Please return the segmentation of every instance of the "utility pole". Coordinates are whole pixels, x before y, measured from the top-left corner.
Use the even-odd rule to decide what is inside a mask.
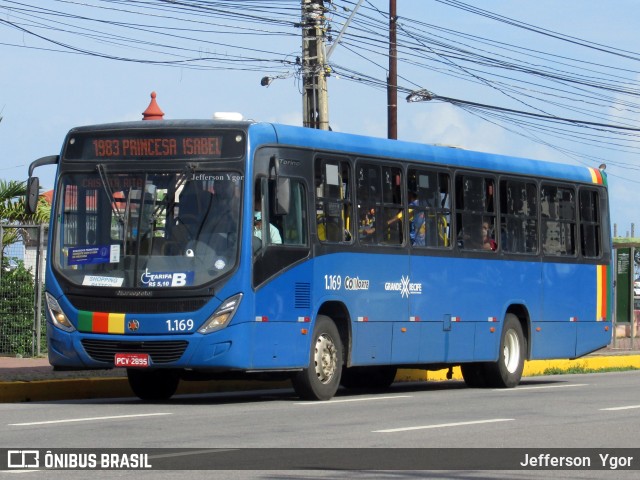
[[[323,0],[301,0],[302,32],[302,68],[303,90],[303,126],[318,129],[329,130],[327,77],[329,73],[325,57],[325,9]]]
[[[397,17],[396,8],[396,0],[390,0],[389,7],[389,72],[387,81],[388,125],[388,139],[397,139],[397,45],[396,22]]]

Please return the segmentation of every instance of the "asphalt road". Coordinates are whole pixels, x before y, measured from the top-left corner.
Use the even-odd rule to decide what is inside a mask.
[[[0,404],[0,448],[76,449],[141,448],[193,448],[198,450],[176,459],[182,465],[206,463],[216,456],[237,448],[378,448],[374,453],[382,458],[386,449],[411,448],[522,448],[534,454],[556,448],[594,448],[594,454],[632,448],[635,468],[640,468],[640,371],[615,373],[553,376],[525,378],[518,388],[502,390],[466,388],[462,382],[397,384],[385,393],[342,394],[327,402],[301,402],[291,390],[279,390],[178,396],[166,403],[148,404],[131,398],[8,404]],[[411,471],[411,460],[398,472],[377,472],[369,470],[357,472],[310,470],[304,472],[287,470],[286,457],[280,470],[275,470],[270,458],[261,463],[254,458],[246,458],[232,471],[96,471],[97,478],[117,478],[134,475],[138,478],[400,478],[637,478],[638,471],[608,470],[580,470],[466,471],[452,459],[451,470],[434,474]],[[83,479],[82,472],[30,471],[23,478],[67,478],[71,474]],[[371,460],[371,450],[349,451],[352,456],[366,462]],[[261,472],[241,470],[252,462],[272,469]],[[325,455],[331,463],[331,451],[309,450],[304,455]],[[461,455],[473,455],[478,450],[468,450]],[[162,462],[162,451],[153,460]]]

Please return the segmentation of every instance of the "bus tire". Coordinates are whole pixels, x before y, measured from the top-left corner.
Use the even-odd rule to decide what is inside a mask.
[[[521,324],[517,317],[510,313],[506,315],[501,337],[499,354],[497,362],[486,364],[485,373],[487,382],[487,386],[498,388],[511,388],[517,386],[520,381],[523,372],[526,348],[526,343]]]
[[[160,401],[168,399],[176,392],[180,378],[178,371],[166,369],[147,370],[137,369],[127,369],[127,376],[129,384],[134,394],[141,399],[147,401]]]
[[[475,388],[481,388],[487,386],[487,381],[485,371],[485,363],[466,363],[460,365],[461,372],[465,383],[468,387]]]
[[[393,366],[372,366],[370,367],[353,367],[343,369],[341,383],[345,388],[354,389],[362,389],[383,390],[388,389],[395,379],[397,372],[397,367]]]
[[[334,322],[328,317],[320,315],[316,320],[311,341],[309,360],[309,366],[294,376],[292,380],[295,391],[302,399],[311,400],[329,400],[335,395],[340,383],[343,361],[343,351],[342,344],[338,330]]]

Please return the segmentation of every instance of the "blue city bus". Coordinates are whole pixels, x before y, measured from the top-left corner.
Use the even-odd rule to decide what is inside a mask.
[[[606,178],[602,170],[456,149],[261,122],[219,120],[159,120],[76,127],[68,133],[60,154],[38,159],[30,165],[27,202],[33,209],[38,197],[38,181],[32,171],[40,165],[57,164],[46,267],[47,336],[50,363],[60,369],[125,369],[134,394],[145,400],[167,399],[174,394],[181,380],[245,377],[290,378],[297,394],[304,399],[330,400],[339,388],[380,389],[391,386],[399,367],[435,370],[460,366],[465,382],[472,387],[514,387],[519,383],[526,359],[577,358],[608,345],[611,337],[611,246]]]

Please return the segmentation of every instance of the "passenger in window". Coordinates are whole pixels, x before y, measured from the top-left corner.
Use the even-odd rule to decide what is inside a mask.
[[[497,244],[492,237],[489,222],[484,221],[482,224],[483,245],[482,249],[494,251],[497,249]]]
[[[410,240],[412,245],[419,246],[425,246],[426,230],[425,217],[424,212],[410,207],[416,207],[420,205],[417,194],[411,190],[409,193],[409,203],[410,233]]]
[[[374,235],[375,231],[375,210],[376,209],[372,208],[367,210],[362,210],[363,214],[361,217],[359,228],[359,233],[360,239],[370,238]]]
[[[259,198],[256,198],[254,206],[254,236],[261,240],[262,240],[262,222],[261,203]],[[282,239],[279,231],[277,227],[270,223],[269,224],[269,243],[274,244],[282,244]]]

